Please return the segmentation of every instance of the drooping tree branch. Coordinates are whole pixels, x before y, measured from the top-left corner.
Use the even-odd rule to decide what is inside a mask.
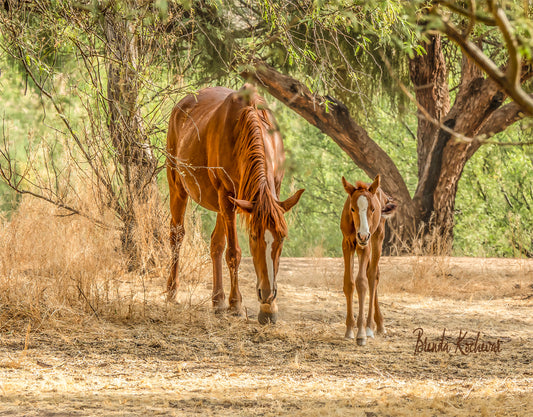
[[[246,78],[250,78],[267,89],[268,92],[330,137],[351,157],[354,162],[373,179],[378,173],[382,175],[382,188],[400,203],[407,203],[410,199],[410,195],[404,180],[391,158],[371,139],[366,131],[352,119],[348,110],[344,104],[329,96],[324,97],[310,92],[308,88],[299,81],[291,77],[280,73],[263,62],[258,61],[241,73]]]

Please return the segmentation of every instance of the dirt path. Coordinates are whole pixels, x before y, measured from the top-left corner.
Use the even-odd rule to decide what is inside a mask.
[[[0,332],[0,416],[86,416],[90,415],[255,416],[423,416],[484,415],[533,416],[533,261],[453,258],[384,258],[382,264],[381,299],[388,335],[371,340],[363,349],[344,339],[345,302],[342,290],[342,261],[338,259],[299,259],[283,259],[278,281],[280,320],[277,325],[262,327],[256,323],[255,279],[249,259],[244,261],[241,270],[242,290],[249,319],[213,315],[209,310],[209,276],[201,286],[183,286],[179,305],[166,305],[161,294],[162,282],[153,281],[149,287],[150,307],[159,312],[142,321],[118,323],[86,317],[58,321],[53,325],[24,327],[27,331]],[[445,328],[449,352],[414,352],[417,344],[416,328],[422,328],[429,342],[439,342]],[[463,355],[460,350],[473,342],[480,331],[478,344],[490,342],[500,351]],[[457,346],[457,338],[466,331],[469,335]]]

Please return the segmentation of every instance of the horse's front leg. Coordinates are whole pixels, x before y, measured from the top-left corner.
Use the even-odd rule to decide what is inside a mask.
[[[368,288],[367,275],[366,277],[367,266],[370,259],[370,246],[361,247],[357,244],[356,250],[358,257],[358,261],[359,265],[358,272],[356,279],[356,288],[358,296],[357,335],[356,340],[358,345],[362,346],[366,344],[366,332],[365,325],[366,323],[364,311],[364,307],[366,295]]]
[[[374,338],[374,315],[375,301],[377,294],[377,267],[378,269],[377,261],[375,264],[373,258],[368,265],[367,272],[367,276],[369,287],[369,305],[366,326],[366,333],[367,337]]]
[[[236,214],[234,206],[229,202],[228,197],[224,195],[222,207],[222,214],[224,222],[227,240],[226,260],[230,275],[230,282],[231,284],[229,298],[229,308],[237,314],[242,314],[242,296],[239,289],[238,280],[238,270],[241,259],[241,250],[238,243],[236,223]]]
[[[383,230],[379,229],[371,236],[371,258],[367,268],[367,276],[369,287],[369,305],[367,318],[366,331],[367,338],[368,337],[374,338],[374,311],[378,312],[380,310],[376,306],[377,292],[377,288],[379,277],[378,278],[379,271],[378,266],[382,250],[381,246],[383,239]],[[382,321],[380,325],[382,328]]]
[[[237,314],[242,314],[242,296],[239,289],[238,280],[238,271],[241,259],[241,250],[238,243],[236,227],[235,215],[232,220],[227,223],[227,228],[228,246],[226,252],[226,260],[230,275],[231,284],[229,298],[229,308]]]
[[[169,186],[170,194],[170,208],[171,214],[170,231],[171,261],[170,273],[167,282],[167,301],[175,301],[179,285],[179,256],[185,233],[184,224],[184,219],[188,196],[180,181],[176,177],[176,173],[168,167]]]
[[[222,270],[222,259],[226,243],[225,240],[225,227],[223,217],[218,213],[215,227],[211,236],[211,242],[210,251],[213,267],[213,282],[212,301],[215,312],[221,312],[226,310],[225,302],[225,295],[223,287]]]
[[[353,312],[353,296],[355,289],[355,282],[353,276],[353,264],[355,248],[353,244],[347,239],[343,239],[342,247],[344,260],[344,284],[343,289],[346,299],[347,310],[346,319],[346,328],[345,339],[354,339],[355,335],[354,334],[355,320]]]
[[[378,299],[378,287],[380,275],[379,263],[382,252],[382,248],[384,237],[384,222],[382,222],[375,234],[372,237],[372,259],[369,266],[369,277],[371,294],[370,301],[370,306],[373,306],[374,310],[374,317],[377,328],[377,334],[385,334],[384,322],[382,314],[380,310]],[[369,308],[368,322],[372,323],[372,310]]]

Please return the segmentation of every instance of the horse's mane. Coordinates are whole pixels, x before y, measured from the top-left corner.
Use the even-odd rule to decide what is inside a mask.
[[[273,226],[278,233],[287,234],[287,225],[283,215],[283,210],[277,202],[276,196],[272,194],[267,177],[266,159],[263,135],[267,132],[277,129],[272,122],[264,101],[259,96],[255,96],[249,106],[244,107],[239,111],[238,120],[234,129],[234,134],[237,139],[234,156],[236,163],[242,163],[241,174],[236,198],[252,202],[254,206],[252,214],[245,216],[247,227],[252,230],[258,230],[260,226],[264,227],[268,225]]]
[[[355,188],[359,190],[368,190],[370,185],[362,181],[357,181],[355,185]]]

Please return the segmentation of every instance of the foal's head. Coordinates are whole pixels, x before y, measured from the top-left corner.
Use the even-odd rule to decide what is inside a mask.
[[[382,218],[386,218],[390,216],[397,206],[394,203],[383,201],[378,191],[380,184],[380,177],[378,174],[371,185],[358,181],[355,186],[346,181],[344,177],[341,178],[345,189],[349,195],[351,215],[356,232],[356,238],[357,244],[361,247],[366,247],[370,240],[371,235],[376,231]]]
[[[283,202],[276,201],[270,194],[267,201],[262,200],[254,202],[236,199],[231,199],[245,214],[249,215],[248,222],[250,251],[252,256],[257,278],[256,290],[260,304],[260,311],[258,315],[258,321],[262,324],[275,323],[277,319],[277,307],[276,303],[277,289],[276,277],[278,272],[280,258],[284,240],[287,235],[287,225],[283,216],[288,211],[297,204],[304,190],[300,190]]]

